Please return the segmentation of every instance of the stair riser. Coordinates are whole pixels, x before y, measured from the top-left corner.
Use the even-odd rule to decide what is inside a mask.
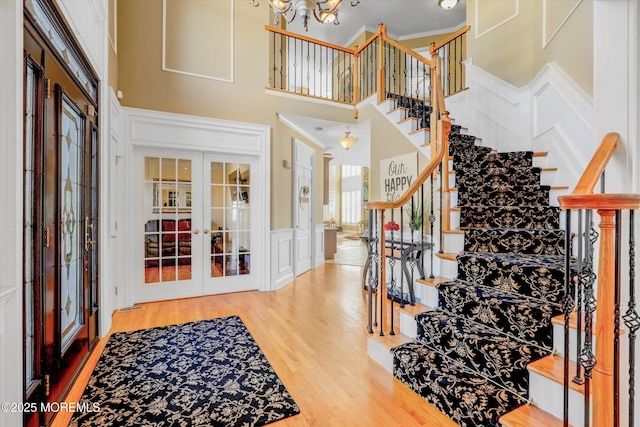
[[[456,206],[540,206],[549,205],[549,189],[547,188],[536,186],[536,190],[507,187],[503,189],[498,189],[487,187],[462,188],[458,189],[456,201]]]
[[[440,355],[431,351],[420,349],[420,353],[410,352],[404,347],[395,357],[394,366],[394,376],[427,400],[456,422],[462,427],[489,426],[496,426],[500,415],[524,403],[525,402],[509,393],[500,393],[497,397],[494,393],[495,387],[489,385],[487,380],[470,373],[463,367],[455,365],[447,365]],[[451,377],[460,378],[467,377],[465,382],[452,382]],[[444,371],[440,371],[438,367],[444,367]],[[477,395],[479,399],[471,399]],[[417,344],[408,348],[415,348]]]
[[[524,262],[515,259],[511,260],[504,258],[498,259],[493,256],[483,256],[471,254],[467,254],[459,258],[458,269],[458,279],[470,282],[498,288],[504,291],[517,292],[550,302],[559,303],[564,294],[564,266],[558,266],[558,258],[541,259],[546,263],[542,266]]]
[[[563,419],[563,388],[562,384],[545,377],[534,372],[530,372],[529,387],[529,394],[535,405],[547,412],[560,419]],[[584,425],[583,419],[584,395],[570,388],[569,395],[569,424],[573,426],[580,426]]]
[[[445,253],[457,253],[463,250],[464,246],[464,234],[458,233],[445,233],[444,236],[444,249],[443,249]]]
[[[404,335],[415,339],[418,335],[418,326],[413,315],[400,311],[400,333]]]
[[[438,309],[430,312],[417,315],[418,326],[417,331],[418,340],[433,349],[462,362],[476,371],[511,390],[517,389],[519,394],[526,395],[528,391],[528,376],[526,372],[526,365],[536,359],[546,356],[548,352],[543,351],[534,346],[526,345],[512,338],[483,329],[458,319],[453,318]]]
[[[380,365],[389,372],[393,374],[393,355],[390,353],[389,348],[386,347],[379,342],[372,338],[368,336],[367,343],[367,352],[368,356]]]
[[[495,173],[497,170],[477,170],[475,174],[471,175],[466,173],[463,175],[455,174],[455,186],[461,187],[465,186],[468,187],[475,186],[479,184],[492,187],[515,186],[520,186],[535,185],[540,183],[540,170],[528,172],[521,170],[507,170],[503,173]]]
[[[504,207],[461,207],[460,224],[461,227],[470,228],[507,228],[530,229],[557,229],[560,225],[558,209],[547,207],[524,207],[520,208]]]
[[[429,285],[418,283],[416,292],[420,295],[420,303],[429,307],[438,307],[438,292],[436,287]],[[412,316],[411,320],[415,325],[415,321]]]
[[[504,153],[489,155],[483,158],[471,161],[469,160],[463,161],[463,157],[458,157],[454,159],[457,169],[470,168],[492,168],[515,167],[519,167],[524,168],[533,166],[533,152],[512,152],[510,153]]]
[[[442,284],[438,286],[439,292],[439,307],[451,313],[463,316],[470,320],[494,329],[500,330],[526,341],[533,340],[551,349],[552,343],[552,334],[551,320],[553,316],[558,314],[559,310],[548,305],[540,304],[530,306],[534,302],[515,295],[503,295],[498,299],[496,291],[468,289],[459,285]]]
[[[558,351],[559,355],[564,357],[564,325],[553,323],[553,347]],[[577,330],[574,328],[569,328],[569,341],[570,345],[569,350],[569,360],[576,362],[577,360]],[[596,341],[595,330],[593,330],[592,340],[594,352],[595,351]],[[584,323],[582,326],[583,330],[581,334],[581,343],[584,344],[585,337],[584,330]]]
[[[465,231],[465,239],[464,250],[469,252],[492,253],[510,253],[540,255],[564,255],[564,232],[560,231],[555,232],[550,230],[549,232],[534,230],[509,230],[469,229]]]

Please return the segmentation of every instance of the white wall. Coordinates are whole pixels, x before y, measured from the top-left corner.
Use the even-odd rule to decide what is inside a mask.
[[[557,167],[559,172],[549,173],[543,177],[545,184],[574,187],[600,141],[594,138],[594,113],[590,97],[576,85],[570,79],[557,64],[548,63],[528,86],[517,88],[473,65],[473,59],[465,61],[467,73],[467,83],[470,89],[447,99],[447,107],[456,124],[469,128],[467,132],[483,139],[478,144],[492,147],[500,151],[529,150],[550,153],[546,158],[536,159],[536,165],[546,167]]]
[[[23,97],[21,84],[23,75],[22,48],[23,44],[22,1],[0,1],[0,82],[0,143],[2,150],[0,157],[0,192],[4,199],[0,206],[0,239],[3,243],[0,248],[0,402],[21,402],[23,390],[22,365],[22,268],[22,188],[22,102]],[[0,427],[12,427],[21,425],[21,414],[0,412]]]

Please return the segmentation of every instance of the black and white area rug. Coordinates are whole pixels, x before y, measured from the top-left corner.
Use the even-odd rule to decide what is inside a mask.
[[[156,427],[175,426],[262,426],[299,413],[298,407],[239,317],[232,316],[221,318],[114,334],[109,339],[84,392],[79,406],[97,409],[92,412],[75,413],[69,426],[152,426]]]

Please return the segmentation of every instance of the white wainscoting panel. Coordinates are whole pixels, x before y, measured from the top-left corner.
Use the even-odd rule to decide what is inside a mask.
[[[314,263],[313,269],[325,263],[324,252],[324,234],[325,224],[317,224],[315,228],[315,253],[313,257]]]
[[[574,186],[599,142],[594,140],[594,117],[592,99],[555,63],[548,63],[529,84],[520,88],[515,87],[475,66],[471,58],[465,61],[469,90],[448,98],[447,107],[456,123],[469,129],[468,133],[483,139],[477,145],[486,145],[501,151],[528,150],[550,152],[546,158],[536,158],[536,166],[557,167],[558,171],[545,176],[545,182],[551,185]]]
[[[600,142],[595,140],[594,127],[594,113],[591,98],[575,84],[557,64],[549,62],[530,84],[532,108],[531,124],[533,144],[531,148],[535,151],[548,151],[547,161],[555,163],[546,166],[559,167],[553,184],[574,187]]]
[[[284,229],[271,231],[271,279],[270,290],[276,290],[293,281],[294,277],[293,265],[294,261],[293,250],[294,229]]]

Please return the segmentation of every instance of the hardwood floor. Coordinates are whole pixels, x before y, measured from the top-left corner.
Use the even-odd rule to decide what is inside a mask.
[[[456,425],[435,408],[398,381],[387,371],[367,356],[367,335],[365,331],[365,296],[360,287],[361,267],[327,263],[298,277],[293,283],[273,292],[259,292],[255,291],[144,304],[142,310],[114,313],[111,332],[125,331],[231,315],[235,314],[240,316],[300,408],[301,414],[272,424],[274,427],[299,426],[452,426]],[[102,339],[66,400],[70,402],[78,402],[106,340]],[[53,426],[66,426],[72,414],[60,413],[54,421]]]

